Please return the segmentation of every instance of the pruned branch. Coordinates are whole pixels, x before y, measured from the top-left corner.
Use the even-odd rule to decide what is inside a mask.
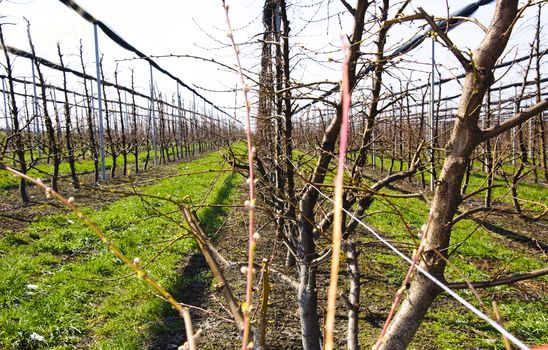
[[[447,284],[448,287],[452,289],[466,289],[471,286],[474,288],[486,288],[503,285],[506,285],[521,281],[528,280],[547,275],[548,273],[548,268],[541,269],[525,273],[520,273],[508,276],[502,277],[487,281],[469,282],[456,282]]]
[[[205,233],[199,224],[196,215],[185,206],[180,206],[180,209],[190,229],[190,231],[194,237],[207,263],[218,282],[218,285],[233,317],[235,321],[235,324],[239,332],[243,331],[244,327],[243,315],[236,299],[233,294],[220,265],[219,260],[226,264],[228,263],[222,260],[225,259],[220,259],[220,255],[212,246],[209,242]]]
[[[466,59],[462,53],[443,30],[441,30],[432,17],[426,13],[422,7],[418,7],[419,12],[423,17],[430,25],[433,32],[441,38],[448,48],[453,54],[461,64],[466,72],[471,68],[470,64],[470,60]]]
[[[481,142],[485,141],[497,136],[510,129],[522,123],[544,111],[548,108],[548,98],[516,114],[512,117],[501,123],[490,128],[486,129],[481,132]]]
[[[340,0],[341,2],[344,6],[350,13],[353,16],[357,15],[356,14],[356,10],[345,0]]]

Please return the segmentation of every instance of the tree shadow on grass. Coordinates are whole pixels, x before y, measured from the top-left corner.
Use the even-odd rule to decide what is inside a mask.
[[[212,281],[212,276],[201,252],[194,252],[180,269],[175,283],[168,288],[177,301],[183,303],[200,307],[206,300]],[[168,303],[163,303],[161,319],[153,324],[150,329],[150,339],[148,349],[154,350],[175,349],[186,341],[184,325],[178,314]],[[227,208],[218,206],[214,207],[206,207],[199,211],[198,215],[202,227],[208,235],[213,234],[222,224],[228,212]],[[210,203],[219,204],[229,204],[231,198],[237,187],[237,174],[232,173],[225,180],[221,188],[216,192],[216,196],[210,200]],[[191,309],[191,315],[194,326],[204,317],[203,313]]]
[[[532,249],[545,251],[548,250],[548,245],[533,238],[528,236],[499,226],[485,221],[476,220],[476,222],[480,224],[488,230],[495,233],[505,237],[511,240],[522,244]]]

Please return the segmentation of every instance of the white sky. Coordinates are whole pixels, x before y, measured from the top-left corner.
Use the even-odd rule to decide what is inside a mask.
[[[228,43],[224,13],[220,0],[185,1],[165,0],[146,1],[142,0],[76,0],[82,7],[109,26],[128,42],[146,54],[153,55],[176,54],[190,54],[214,59],[232,66],[234,62],[233,50],[222,45]],[[95,75],[93,36],[93,27],[73,11],[57,0],[2,0],[0,6],[1,22],[15,24],[4,26],[4,36],[8,45],[29,51],[24,16],[30,21],[37,55],[58,63],[56,43],[60,41],[66,62],[72,69],[81,70],[77,55],[80,38],[83,42],[88,74]],[[345,33],[351,31],[351,18],[347,13],[324,22],[325,17],[344,11],[338,0],[332,0],[318,5],[316,1],[293,1],[289,13],[292,31],[291,43],[303,48],[292,53],[320,50],[333,52],[313,56],[319,63],[308,58],[301,61],[293,73],[293,78],[305,82],[328,79],[336,82],[340,75],[340,64],[328,62],[327,55],[339,61],[341,53],[335,49],[340,46],[341,22]],[[220,106],[234,106],[234,93],[224,91],[235,88],[238,79],[233,73],[214,65],[191,59],[155,59],[159,64],[190,85],[210,89],[198,91]],[[256,44],[242,46],[243,65],[247,68],[259,72],[260,47],[257,40],[262,29],[261,14],[263,1],[257,0],[229,0],[232,25],[238,29],[234,35],[239,42],[251,40]],[[508,47],[509,57],[527,55],[532,37],[536,8],[528,11],[514,32],[513,39]],[[105,56],[106,79],[113,81],[114,60],[135,56],[120,48],[101,32],[99,40],[101,51]],[[476,26],[467,22],[450,34],[459,48],[474,50],[482,39],[482,31]],[[135,68],[137,89],[146,94],[149,90],[149,74],[147,65],[134,61],[120,63],[121,84],[129,86],[129,67]],[[411,14],[420,6],[433,15],[442,17],[447,15],[446,0],[414,0],[404,13]],[[443,65],[440,69],[443,77],[460,74],[456,60],[437,44],[437,59]],[[401,25],[390,32],[388,47],[393,46],[412,36],[420,22],[411,26]],[[423,62],[421,69],[429,72],[430,44],[428,39],[406,59]],[[155,72],[155,82],[168,96],[175,91],[175,83]],[[30,61],[18,57],[15,61],[16,75],[30,77]],[[487,26],[494,8],[494,3],[481,8],[474,16]],[[448,0],[451,13],[474,0]],[[45,69],[46,81],[60,86],[60,75]],[[520,75],[517,71],[508,76],[509,81]],[[414,74],[415,79],[426,79],[424,75]],[[306,18],[313,18],[314,22],[306,24]],[[409,73],[394,71],[396,75]],[[548,16],[543,17],[544,24]]]

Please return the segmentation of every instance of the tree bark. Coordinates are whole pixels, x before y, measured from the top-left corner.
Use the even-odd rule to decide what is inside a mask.
[[[18,109],[16,102],[13,80],[11,62],[4,40],[2,26],[0,23],[0,42],[2,45],[6,61],[6,67],[8,78],[8,82],[10,93],[11,110],[13,125],[14,139],[16,151],[15,152],[18,158],[20,172],[26,175],[27,169],[23,139],[19,128]],[[27,191],[27,186],[25,180],[21,178],[19,184],[19,190],[22,202],[27,204],[30,200]]]
[[[444,281],[445,261],[438,256],[436,251],[446,256],[452,229],[447,224],[451,221],[461,201],[460,187],[473,150],[482,141],[482,134],[477,124],[482,101],[487,90],[493,82],[492,69],[505,48],[517,13],[518,0],[498,0],[493,18],[482,42],[473,55],[475,67],[469,63],[464,65],[466,73],[461,97],[454,126],[446,148],[446,156],[431,206],[428,228],[423,242],[424,250],[420,265],[437,279]],[[439,288],[421,274],[417,274],[413,280],[407,295],[388,330],[379,348],[383,350],[392,349],[403,349],[407,347],[415,334],[432,302],[440,292]]]
[[[358,340],[359,330],[359,318],[360,296],[360,271],[358,261],[358,253],[356,249],[356,244],[352,240],[348,239],[343,242],[342,249],[346,253],[347,269],[349,277],[349,290],[347,299],[348,309],[347,340],[347,346],[348,350],[356,350],[360,349]]]

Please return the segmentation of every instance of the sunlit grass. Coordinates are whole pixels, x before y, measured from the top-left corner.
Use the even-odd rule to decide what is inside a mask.
[[[96,349],[142,349],[152,335],[151,329],[167,314],[177,316],[163,300],[155,296],[148,286],[138,279],[107,250],[84,224],[71,214],[58,214],[39,218],[21,232],[7,233],[0,238],[0,326],[0,348],[13,349],[70,349],[84,342]],[[98,211],[82,209],[129,258],[139,257],[144,264],[173,238],[183,235],[185,231],[164,217],[150,218],[157,211],[167,212],[177,209],[174,205],[164,201],[127,197],[119,200]],[[212,172],[166,179],[142,189],[146,193],[199,203],[204,198],[217,174]],[[196,247],[190,238],[186,237],[175,242],[152,264],[145,270],[172,293],[185,284],[176,270],[177,264]],[[231,203],[238,178],[228,172],[221,175],[206,203]],[[183,172],[219,169],[220,154],[214,153],[193,162],[179,166]],[[205,208],[197,212],[209,234],[223,222],[224,211]],[[43,342],[30,339],[33,332],[45,337]],[[181,216],[177,213],[173,217],[182,222]],[[174,323],[181,327],[183,323]]]

